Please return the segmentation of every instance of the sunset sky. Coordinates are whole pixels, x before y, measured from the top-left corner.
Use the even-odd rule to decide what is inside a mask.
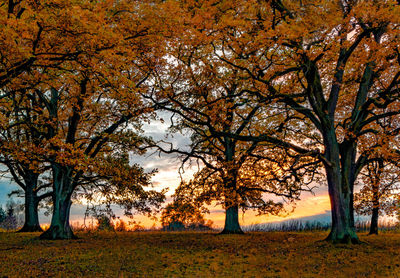
[[[301,201],[297,202],[295,210],[284,217],[263,215],[264,216],[256,216],[256,212],[247,211],[244,216],[240,213],[240,224],[247,225],[269,222],[281,221],[289,219],[313,216],[324,216],[325,219],[329,219],[330,213],[330,209],[329,198],[327,194],[327,185],[321,185],[315,189],[314,195],[306,192],[302,194]],[[140,164],[149,171],[157,167],[158,173],[153,177],[153,182],[155,189],[169,188],[167,195],[167,202],[171,200],[171,196],[181,180],[178,171],[181,164],[179,158],[175,155],[160,154],[149,151],[145,156],[131,156],[131,162]],[[151,123],[143,126],[144,134],[152,137],[156,140],[164,140],[172,143],[176,146],[184,148],[188,145],[189,141],[188,137],[180,134],[166,135],[169,124],[169,115],[165,114],[160,114],[165,122],[157,121],[151,121]],[[221,206],[210,206],[210,215],[206,215],[206,219],[211,219],[216,227],[222,227],[224,223],[224,212]],[[12,190],[18,189],[16,185],[4,178],[0,180],[0,203],[4,206],[8,199],[7,194]],[[74,204],[71,210],[71,221],[73,225],[82,224],[84,212],[86,207],[84,205]],[[134,220],[142,225],[146,227],[151,227],[154,221],[144,216],[139,215],[135,215]],[[181,176],[185,179],[190,179],[198,167],[187,168],[187,166]],[[46,217],[41,211],[40,216],[41,224],[45,224],[50,222],[50,217]],[[116,207],[115,211],[117,216],[122,216],[122,211]],[[280,200],[275,197],[274,200]]]

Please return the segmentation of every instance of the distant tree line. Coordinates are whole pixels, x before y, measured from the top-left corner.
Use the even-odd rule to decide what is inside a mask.
[[[5,208],[4,208],[0,204],[0,229],[7,230],[15,230],[19,227],[20,227],[23,222],[22,215],[23,209],[20,204],[15,203],[14,201],[10,200],[11,201],[7,202]]]

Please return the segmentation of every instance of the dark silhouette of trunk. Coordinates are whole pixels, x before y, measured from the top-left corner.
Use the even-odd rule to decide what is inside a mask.
[[[370,235],[375,234],[377,235],[378,233],[378,227],[379,211],[379,207],[374,207],[372,211],[372,213],[370,229],[369,233]]]
[[[242,234],[244,233],[241,228],[239,222],[239,207],[237,201],[237,197],[235,193],[233,199],[229,199],[233,197],[225,196],[225,225],[223,230],[220,234]],[[235,147],[235,142],[231,139],[226,137],[225,140],[226,145],[225,148],[225,155],[228,169],[227,171],[227,175],[224,180],[225,184],[225,188],[229,195],[231,193],[237,192],[237,183],[236,181],[238,173],[238,169],[233,165],[229,164],[234,161]],[[232,113],[228,111],[227,119],[232,120]],[[229,130],[230,126],[231,125],[225,126],[225,130]]]
[[[373,62],[366,64],[355,101],[354,106],[351,111],[351,117],[346,120],[344,127],[346,135],[340,144],[337,134],[337,123],[335,123],[335,117],[343,79],[345,65],[358,43],[357,41],[353,49],[342,48],[339,54],[334,75],[334,81],[330,89],[329,98],[324,95],[324,89],[317,63],[306,56],[303,56],[304,62],[303,72],[308,83],[307,94],[313,113],[310,113],[307,108],[300,106],[291,99],[288,104],[307,117],[318,127],[323,138],[324,152],[321,157],[325,168],[331,205],[332,221],[332,226],[331,231],[326,240],[335,243],[360,243],[355,231],[354,220],[353,194],[354,184],[356,178],[365,164],[366,156],[364,155],[357,156],[357,137],[362,127],[369,115],[369,112],[364,111],[364,106],[368,98],[368,93],[373,83]]]
[[[226,208],[225,226],[221,234],[242,234],[244,233],[241,228],[239,224],[238,215],[239,209],[238,205],[235,205],[230,207]]]
[[[329,163],[325,163],[325,167],[328,185],[328,189],[331,206],[332,224],[331,231],[326,240],[335,243],[351,243],[356,244],[360,242],[356,233],[354,222],[353,191],[356,174],[355,158],[356,152],[356,147],[354,141],[350,140],[346,140],[340,144],[337,143],[334,129],[332,129],[330,133],[328,131],[325,137],[326,147],[325,155]]]
[[[17,232],[41,232],[43,231],[39,224],[38,209],[39,199],[36,195],[36,193],[31,190],[27,189],[25,193],[25,221],[24,226]]]
[[[70,226],[69,221],[70,208],[72,203],[71,200],[71,194],[62,194],[60,195],[55,195],[53,199],[54,204],[53,205],[53,213],[50,228],[40,235],[40,239],[72,239],[76,238]]]
[[[373,188],[373,205],[372,212],[370,229],[369,233],[370,235],[375,234],[377,235],[378,233],[378,229],[379,211],[379,205],[380,207],[379,200],[379,183],[377,186],[378,188]]]
[[[354,221],[352,196],[348,193],[342,192],[339,191],[337,186],[328,185],[329,189],[329,193],[331,205],[332,223],[331,231],[326,240],[330,241],[334,243],[352,243],[356,244],[359,243],[359,240],[355,230]],[[333,183],[333,181],[328,178],[328,184]]]
[[[25,202],[24,206],[25,212],[25,219],[24,226],[17,232],[41,232],[43,231],[40,226],[38,214],[38,207],[40,199],[37,194],[37,190],[39,174],[33,172],[33,171],[25,169],[24,173],[23,178],[25,185],[24,192],[25,190]]]
[[[64,167],[57,165],[53,166],[53,211],[51,223],[50,228],[40,235],[40,239],[72,239],[76,238],[70,226],[69,220],[70,210],[72,203],[71,198],[73,190],[72,180],[73,180],[72,174],[72,170],[68,167]]]
[[[371,235],[374,234],[378,235],[378,225],[380,205],[380,189],[381,177],[384,166],[383,160],[379,159],[378,161],[373,163],[373,164],[368,165],[369,174],[369,178],[371,182],[372,188],[372,212],[370,228],[369,234]]]

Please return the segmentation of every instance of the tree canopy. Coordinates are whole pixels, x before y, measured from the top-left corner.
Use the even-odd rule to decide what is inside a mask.
[[[356,184],[372,165],[388,165],[397,172],[399,155],[400,107],[400,1],[316,0],[289,1],[283,0],[217,1],[213,0],[121,1],[52,0],[43,2],[31,1],[1,1],[0,8],[0,120],[1,159],[27,171],[19,171],[18,175],[32,171],[36,175],[51,169],[53,215],[51,227],[41,238],[72,238],[73,234],[69,226],[69,213],[72,195],[80,189],[95,189],[106,194],[110,200],[147,212],[164,200],[163,193],[143,189],[150,184],[151,173],[145,173],[139,165],[132,165],[126,157],[130,151],[141,155],[148,146],[155,146],[161,151],[181,154],[184,163],[196,159],[203,167],[192,180],[180,186],[193,194],[193,202],[219,201],[226,210],[225,233],[241,233],[238,218],[238,209],[256,209],[261,213],[278,213],[283,207],[281,203],[272,201],[269,194],[280,196],[291,201],[298,199],[302,190],[310,190],[317,182],[326,181],[331,204],[332,228],[327,241],[358,244],[354,223],[354,193]],[[141,132],[142,124],[154,118],[156,109],[172,113],[171,132],[187,132],[192,139],[189,148],[174,149],[162,142],[156,144]],[[367,178],[374,178],[371,170]]]

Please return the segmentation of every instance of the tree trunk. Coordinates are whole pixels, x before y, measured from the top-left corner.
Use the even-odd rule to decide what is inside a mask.
[[[375,171],[371,170],[372,171],[369,171],[371,182],[372,180],[372,189],[373,193],[372,200],[372,206],[373,204],[372,210],[371,223],[370,228],[369,235],[376,234],[377,236],[378,232],[378,221],[379,217],[380,201],[380,196],[379,187],[381,179],[382,170],[384,166],[382,161],[378,162],[375,167]]]
[[[345,140],[340,144],[337,142],[334,128],[333,127],[325,134],[324,139],[326,147],[325,152],[328,163],[324,163],[326,174],[331,207],[332,223],[331,231],[326,240],[335,243],[356,244],[360,243],[355,229],[354,220],[353,193],[354,183],[357,175],[355,166],[356,146],[354,140]]]
[[[230,138],[225,138],[226,145],[225,148],[225,156],[227,165],[228,175],[224,178],[225,186],[225,190],[227,191],[227,195],[225,195],[225,225],[223,230],[220,234],[244,234],[239,224],[239,207],[237,197],[237,183],[238,169],[237,165],[233,165],[232,162],[234,161],[235,149],[235,144]],[[232,119],[233,115],[232,116],[230,111],[227,116],[228,119]],[[229,131],[231,125],[228,125],[225,130]]]
[[[370,229],[369,233],[370,235],[374,234],[378,235],[378,228],[379,210],[379,205],[377,206],[374,205],[373,210],[372,208],[372,213]]]
[[[326,239],[328,241],[335,243],[344,243],[346,244],[351,243],[356,244],[360,243],[355,228],[350,211],[350,209],[346,209],[349,205],[348,196],[347,198],[343,196],[339,198],[338,202],[332,202],[332,199],[338,199],[330,196],[331,200],[332,214],[332,227],[330,233]]]
[[[71,198],[73,190],[72,181],[72,170],[65,167],[57,166],[53,166],[53,211],[51,224],[48,230],[47,230],[42,234],[40,235],[40,239],[72,239],[76,238],[70,226],[69,220],[70,210],[72,203]]]
[[[70,226],[69,220],[70,208],[72,203],[70,194],[62,194],[60,195],[55,195],[53,198],[53,212],[51,224],[48,230],[47,230],[42,234],[40,235],[40,239],[72,239],[76,238]]]
[[[242,234],[244,233],[241,228],[239,224],[239,209],[238,205],[236,205],[226,208],[225,219],[225,225],[223,230],[220,234]]]
[[[38,210],[39,200],[35,191],[37,187],[38,179],[38,175],[32,171],[28,171],[24,177],[25,185],[25,202],[24,206],[25,212],[25,219],[24,226],[17,232],[41,232],[43,231],[39,223]]]
[[[24,226],[17,232],[41,232],[43,231],[41,227],[40,228],[38,213],[38,203],[39,205],[38,199],[35,193],[27,187],[26,191],[25,192],[25,221]]]
[[[328,188],[331,205],[332,222],[332,226],[331,231],[326,240],[335,243],[351,243],[356,244],[360,243],[360,242],[356,233],[354,223],[353,209],[353,205],[352,190],[344,190],[347,188],[343,186],[340,171],[340,169],[336,169],[327,169]]]

